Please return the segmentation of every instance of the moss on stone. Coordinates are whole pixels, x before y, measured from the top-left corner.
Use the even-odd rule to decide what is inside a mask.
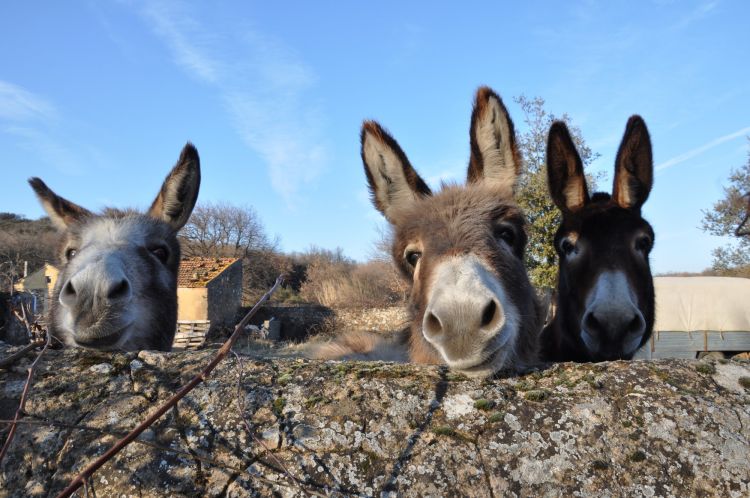
[[[489,416],[488,421],[488,422],[492,423],[496,423],[501,421],[504,420],[505,413],[503,412],[496,412]]]
[[[456,436],[456,430],[448,426],[439,426],[434,428],[433,429],[433,433],[440,436],[449,436],[451,437]]]
[[[314,395],[309,397],[305,399],[304,404],[307,409],[309,409],[317,405],[328,401],[328,399],[323,396],[318,395]]]
[[[496,403],[494,401],[482,398],[478,399],[474,402],[474,408],[480,410],[484,411],[488,411],[495,407]]]
[[[716,373],[716,369],[714,365],[710,363],[702,362],[698,363],[695,367],[696,371],[703,374],[710,375]]]
[[[283,410],[286,405],[286,400],[281,397],[274,399],[272,408],[274,413],[277,417],[281,417],[283,414]]]
[[[535,390],[530,390],[525,393],[525,399],[532,401],[540,402],[546,399],[550,396],[550,391],[543,389],[533,389]]]
[[[446,380],[452,382],[457,382],[468,381],[469,379],[468,377],[462,374],[453,372],[449,372],[446,376]]]

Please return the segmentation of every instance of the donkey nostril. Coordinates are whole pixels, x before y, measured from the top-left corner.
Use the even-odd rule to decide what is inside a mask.
[[[637,315],[635,315],[632,320],[628,323],[626,331],[629,334],[634,334],[640,332],[642,328],[642,322],[641,318]]]
[[[436,315],[429,311],[424,322],[424,331],[430,335],[439,335],[442,331],[442,325],[439,319]]]
[[[73,281],[68,281],[63,287],[60,292],[59,299],[62,304],[67,307],[73,307],[77,300],[77,294],[72,282]]]
[[[122,279],[121,281],[111,286],[108,291],[107,296],[108,300],[114,300],[123,298],[128,296],[130,289],[129,283],[126,279]]]
[[[484,309],[481,319],[480,327],[484,328],[490,325],[493,321],[495,317],[497,309],[497,305],[494,300],[491,300]]]
[[[596,318],[593,312],[587,314],[584,321],[584,328],[592,335],[599,335],[603,330],[601,322]]]

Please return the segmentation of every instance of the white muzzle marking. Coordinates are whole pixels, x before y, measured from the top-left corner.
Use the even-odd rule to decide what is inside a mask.
[[[510,301],[502,284],[490,269],[475,255],[452,257],[439,264],[435,270],[422,326],[423,335],[439,352],[449,366],[461,370],[477,368],[483,372],[490,369],[496,370],[502,367],[508,353],[514,346],[519,324],[517,310]]]

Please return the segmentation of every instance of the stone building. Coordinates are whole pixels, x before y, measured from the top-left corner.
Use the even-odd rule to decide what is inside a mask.
[[[50,305],[49,299],[57,279],[59,273],[59,269],[50,263],[45,263],[42,267],[19,280],[14,286],[15,292],[27,292],[34,295],[37,299],[35,312],[39,315],[46,316]]]
[[[241,260],[233,258],[184,258],[181,262],[178,275],[178,321],[209,321],[212,330],[219,327],[234,325],[234,321],[241,305],[242,289],[242,267]]]

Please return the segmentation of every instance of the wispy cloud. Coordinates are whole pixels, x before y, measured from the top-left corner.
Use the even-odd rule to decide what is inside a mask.
[[[317,81],[314,71],[292,50],[282,43],[244,25],[230,32],[214,30],[203,24],[181,4],[171,3],[147,3],[141,12],[157,35],[161,37],[173,55],[175,63],[193,77],[212,86],[224,103],[227,112],[238,134],[248,147],[259,155],[266,164],[273,189],[284,198],[288,206],[293,206],[304,185],[314,182],[323,170],[327,157],[327,149],[321,138],[323,125],[325,121],[321,105],[308,98],[309,91]]]
[[[49,120],[56,119],[58,114],[54,106],[43,98],[17,85],[4,81],[0,80],[0,119],[12,121],[43,120]]]
[[[14,145],[27,151],[30,157],[35,156],[64,174],[77,176],[84,173],[85,166],[92,163],[101,165],[100,156],[96,149],[86,144],[76,143],[73,148],[67,138],[66,123],[57,107],[47,99],[20,86],[0,79],[0,134],[12,136]]]
[[[688,12],[670,28],[674,30],[681,30],[688,27],[694,23],[703,19],[715,9],[720,2],[717,0],[710,0],[705,2],[700,3],[693,9]]]
[[[674,166],[691,159],[719,145],[737,138],[750,134],[750,126],[749,126],[718,138],[699,147],[690,150],[684,153],[671,158],[659,164],[655,168],[656,171],[661,171]]]

